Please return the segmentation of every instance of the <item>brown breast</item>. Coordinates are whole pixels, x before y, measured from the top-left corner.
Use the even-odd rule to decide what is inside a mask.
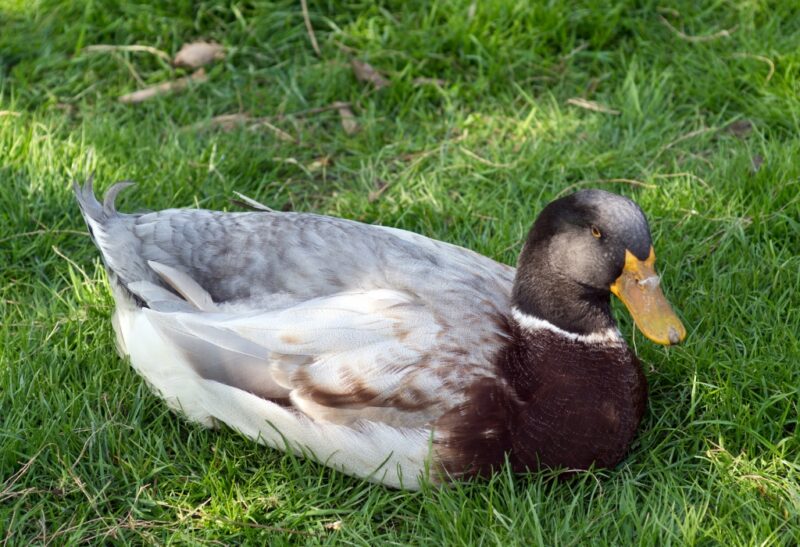
[[[605,345],[572,341],[545,329],[531,333],[509,324],[510,343],[496,357],[497,378],[480,378],[468,389],[466,401],[443,416],[437,423],[437,452],[441,465],[452,475],[486,474],[501,467],[507,455],[516,472],[542,467],[576,469],[585,469],[594,464],[599,467],[614,467],[624,457],[635,434],[645,409],[647,385],[638,360],[624,343]]]

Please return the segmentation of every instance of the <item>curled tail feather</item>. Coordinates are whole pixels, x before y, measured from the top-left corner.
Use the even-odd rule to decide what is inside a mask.
[[[127,286],[130,281],[123,278],[114,266],[107,248],[109,241],[108,231],[112,219],[121,217],[115,207],[115,201],[120,192],[135,183],[128,181],[123,181],[115,184],[106,192],[102,205],[96,198],[93,186],[93,175],[90,175],[86,182],[81,186],[77,181],[73,181],[72,186],[77,201],[93,241],[100,251],[112,286],[119,301],[130,300],[136,307],[141,307],[146,304],[132,291]]]
[[[101,225],[110,218],[118,214],[115,205],[115,201],[118,195],[126,188],[135,184],[130,181],[122,181],[113,185],[106,193],[102,205],[95,197],[93,186],[93,182],[94,174],[91,174],[84,185],[80,186],[77,181],[73,181],[73,190],[75,194],[80,208],[90,228],[94,228],[93,224],[97,224]]]

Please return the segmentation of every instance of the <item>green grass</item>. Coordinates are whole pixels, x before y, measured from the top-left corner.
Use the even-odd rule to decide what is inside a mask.
[[[584,0],[568,3],[468,2],[311,2],[308,9],[323,56],[313,54],[298,2],[159,2],[143,3],[0,0],[0,477],[0,540],[15,544],[106,542],[289,543],[547,545],[599,544],[790,545],[800,541],[800,341],[800,6],[796,1]],[[690,330],[686,345],[668,350],[645,341],[620,309],[621,328],[645,363],[651,388],[649,411],[628,459],[616,470],[584,474],[570,483],[510,475],[416,493],[396,492],[254,444],[229,430],[205,431],[172,415],[114,351],[110,315],[113,305],[102,268],[70,192],[69,181],[94,171],[100,188],[125,177],[140,182],[120,200],[122,209],[192,206],[234,208],[228,201],[235,189],[276,208],[314,211],[409,229],[513,263],[525,232],[545,202],[570,189],[596,185],[636,198],[650,217],[667,294]],[[120,105],[118,95],[177,76],[166,63],[147,53],[88,53],[92,44],[144,44],[174,54],[183,43],[200,38],[217,40],[228,48],[228,58],[210,67],[208,82],[140,105]],[[221,130],[201,126],[214,115],[241,112],[265,117],[296,141],[284,141],[268,128]],[[366,60],[390,78],[392,86],[378,90],[353,78],[350,57]],[[337,101],[350,101],[361,131],[345,134],[336,111],[302,114]],[[618,111],[618,115],[585,110],[566,102],[580,96]],[[443,79],[441,85],[415,85],[422,77]],[[377,199],[368,197],[384,182],[389,185]]]

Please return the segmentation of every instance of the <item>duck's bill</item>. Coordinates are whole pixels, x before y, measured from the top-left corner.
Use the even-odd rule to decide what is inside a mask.
[[[609,288],[624,304],[631,314],[637,326],[647,338],[658,344],[669,345],[680,343],[686,337],[686,330],[665,297],[659,285],[659,278],[654,269],[655,255],[652,246],[649,257],[645,260],[640,260],[626,249],[625,264],[622,273]]]

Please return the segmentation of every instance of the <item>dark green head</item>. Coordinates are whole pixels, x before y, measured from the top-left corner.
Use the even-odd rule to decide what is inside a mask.
[[[655,258],[648,222],[639,206],[629,198],[599,190],[584,190],[554,201],[545,207],[533,225],[519,259],[513,295],[514,305],[522,312],[548,321],[566,331],[578,334],[589,334],[615,325],[610,309],[610,295],[613,291],[628,307],[641,330],[649,337],[659,343],[676,343],[685,337],[685,331],[663,296],[653,266]]]

